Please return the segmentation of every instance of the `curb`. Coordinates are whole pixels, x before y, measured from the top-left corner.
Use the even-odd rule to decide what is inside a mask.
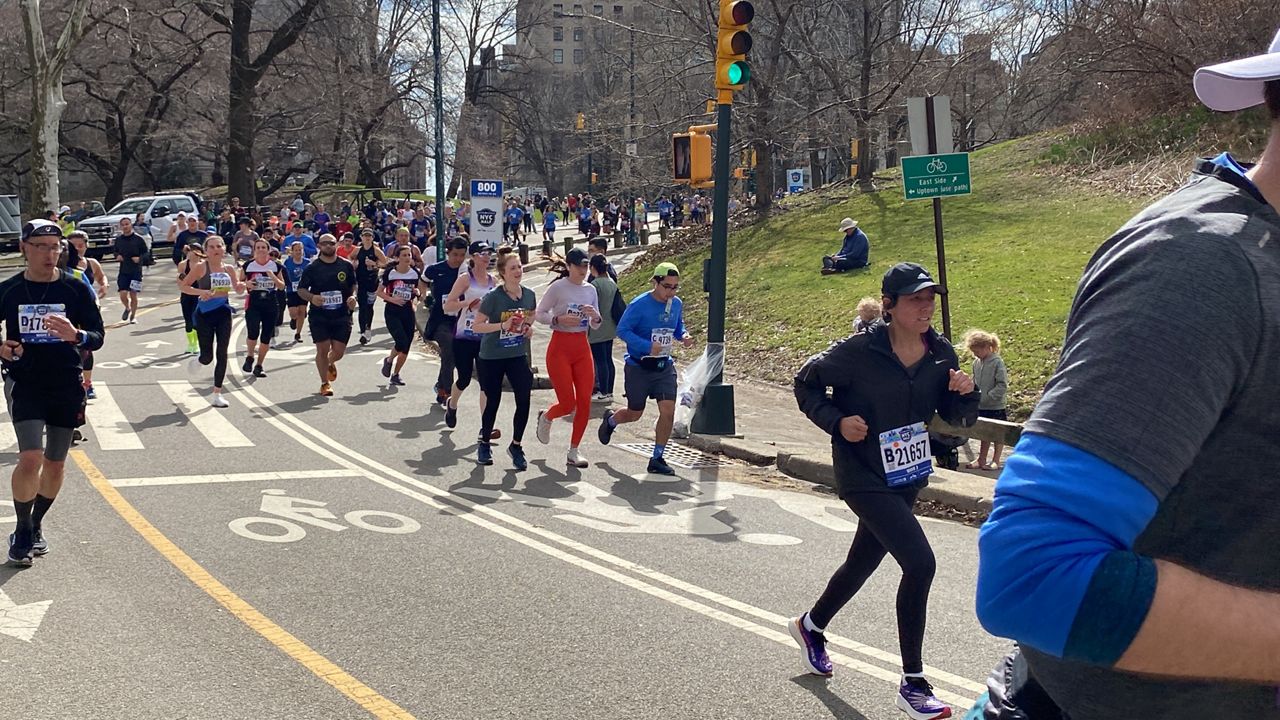
[[[692,433],[681,441],[686,444],[704,452],[715,453],[756,466],[771,466],[778,463],[780,452],[777,446],[750,440],[737,436],[717,436]]]
[[[929,485],[920,492],[919,499],[951,506],[967,512],[986,514],[991,511],[994,482],[986,478],[935,467],[934,473],[930,478]],[[836,489],[833,466],[829,456],[817,454],[809,451],[792,453],[783,449],[777,453],[777,464],[779,471],[796,478]]]

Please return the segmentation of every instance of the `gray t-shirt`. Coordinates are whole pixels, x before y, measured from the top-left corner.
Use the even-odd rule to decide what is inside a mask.
[[[1140,481],[1160,502],[1154,518],[1135,542],[1136,553],[1177,563],[1206,576],[1238,586],[1280,593],[1280,555],[1274,548],[1280,533],[1280,413],[1276,404],[1276,379],[1280,377],[1280,216],[1232,172],[1202,160],[1187,185],[1138,214],[1099,249],[1086,268],[1072,306],[1060,363],[1025,429],[1088,451]],[[1276,688],[1256,685],[1154,679],[1052,657],[1024,647],[1034,673],[1073,720],[1248,718],[1280,718]]]
[[[536,301],[535,292],[523,287],[521,300],[514,300],[500,284],[499,286],[485,295],[481,301],[479,311],[491,322],[505,321],[518,310],[524,310],[525,325],[533,324]],[[504,329],[483,334],[481,338],[480,358],[487,360],[501,359],[526,356],[527,350],[527,341],[521,332],[508,332]]]

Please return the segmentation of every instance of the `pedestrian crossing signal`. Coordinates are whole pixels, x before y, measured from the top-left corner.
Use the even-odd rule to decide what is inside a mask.
[[[698,133],[677,133],[672,136],[672,177],[675,182],[697,185],[701,183],[709,182],[712,178],[712,163],[711,140],[709,135]]]
[[[717,41],[717,52],[715,85],[718,90],[740,90],[750,80],[750,69],[745,57],[752,47],[752,38],[746,26],[754,19],[754,6],[747,0],[720,0],[720,11]]]

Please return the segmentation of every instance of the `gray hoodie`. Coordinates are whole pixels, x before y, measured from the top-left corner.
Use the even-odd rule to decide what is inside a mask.
[[[1008,387],[1008,381],[1006,367],[999,353],[993,353],[985,359],[975,359],[973,366],[973,378],[977,387],[981,392],[980,410],[1001,410],[1006,408],[1006,395]]]

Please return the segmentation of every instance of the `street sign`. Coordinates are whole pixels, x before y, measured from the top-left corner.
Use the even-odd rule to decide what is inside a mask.
[[[950,113],[949,100],[948,96],[934,96],[927,98],[923,97],[907,99],[909,133],[913,152],[916,156],[937,153],[949,154],[954,151],[952,125]],[[932,105],[932,127],[930,126],[929,105]],[[930,133],[932,129],[934,146],[930,146]]]
[[[483,241],[496,248],[502,243],[502,226],[505,209],[504,204],[503,180],[490,179],[492,180],[471,180],[470,194],[472,219],[469,238],[474,241]]]
[[[905,200],[928,199],[971,194],[971,184],[969,158],[969,153],[954,153],[905,157],[901,159]]]

